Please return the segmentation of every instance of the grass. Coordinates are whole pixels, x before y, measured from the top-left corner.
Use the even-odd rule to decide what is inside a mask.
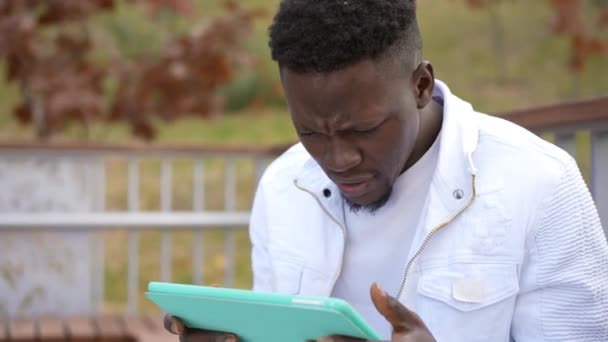
[[[230,113],[219,118],[208,121],[192,118],[184,118],[171,123],[166,123],[158,126],[158,137],[152,144],[216,145],[220,144],[239,145],[254,143],[262,145],[272,145],[283,144],[296,141],[297,137],[293,129],[286,108],[261,108],[259,109],[248,109],[238,113]],[[55,138],[56,141],[64,141],[98,143],[141,143],[130,137],[128,126],[116,124],[105,124],[97,123],[90,128],[88,139],[83,139],[79,125],[68,127],[62,135]],[[29,127],[25,127],[14,121],[3,118],[7,121],[0,128],[0,140],[32,141],[34,138],[33,133]]]
[[[583,73],[575,75],[567,70],[568,40],[550,35],[545,24],[550,14],[546,2],[501,2],[498,19],[494,19],[484,11],[472,11],[464,5],[464,0],[419,1],[419,19],[424,38],[424,56],[434,64],[437,78],[447,82],[455,94],[472,103],[480,111],[493,113],[573,99],[608,94],[608,64],[605,56],[592,57]],[[161,125],[156,143],[176,143],[204,145],[223,144],[285,144],[296,140],[283,100],[274,93],[279,81],[276,67],[269,57],[266,34],[277,0],[243,0],[246,6],[260,6],[267,9],[269,15],[256,22],[254,34],[246,48],[257,57],[258,62],[254,70],[260,82],[249,85],[258,97],[266,100],[265,105],[247,107],[210,121],[187,118],[168,124]],[[126,300],[127,240],[124,230],[106,234],[106,301],[108,310],[122,309]],[[18,101],[18,88],[0,80],[0,140],[32,140],[31,129],[19,126],[10,116],[10,111]],[[222,283],[225,260],[223,253],[224,234],[216,230],[204,233],[205,283]],[[141,233],[139,261],[141,275],[139,285],[142,290],[146,283],[159,277],[160,232]],[[178,232],[172,236],[173,246],[172,253],[173,281],[191,282],[193,234],[189,232]],[[113,210],[126,210],[126,161],[113,160],[107,164],[108,185],[106,207]],[[192,207],[192,164],[188,161],[175,160],[174,165],[172,203],[174,209],[187,210]],[[141,163],[141,210],[159,210],[159,161],[151,160]],[[208,161],[206,168],[206,204],[209,209],[223,209],[223,164],[218,161]],[[104,143],[134,142],[126,126],[94,124],[86,141]],[[245,232],[236,232],[236,287],[248,287],[250,283],[248,239]],[[237,208],[247,209],[250,205],[254,187],[253,166],[245,162],[239,164]],[[120,15],[136,27],[130,34],[145,34],[147,38],[154,25],[139,22],[141,17],[123,8]],[[588,134],[583,132],[577,136],[577,144],[583,154],[580,166],[588,177]],[[200,0],[198,5],[203,13],[219,14],[218,1]],[[58,140],[83,140],[79,127],[69,127]],[[497,50],[494,30],[497,21],[503,25],[505,34],[501,48]],[[143,301],[145,310],[152,307]]]

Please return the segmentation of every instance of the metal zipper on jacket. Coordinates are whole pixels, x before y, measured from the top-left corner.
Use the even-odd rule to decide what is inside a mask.
[[[476,176],[472,174],[472,194],[466,205],[453,215],[447,220],[441,223],[432,230],[425,238],[422,243],[420,247],[407,264],[405,270],[403,278],[398,292],[396,298],[398,299],[402,296],[407,279],[410,269],[414,262],[420,255],[426,247],[431,239],[436,233],[450,224],[472,205],[476,196]]]
[[[342,233],[343,239],[343,247],[339,266],[338,271],[333,279],[331,287],[332,291],[335,284],[341,273],[342,268],[343,264],[345,249],[346,249],[347,235],[346,229],[329,211],[322,203],[320,199],[316,195],[316,194],[309,190],[300,186],[297,181],[297,179],[294,179],[294,184],[298,189],[307,193],[311,195],[315,200],[324,213],[336,224],[339,226]]]

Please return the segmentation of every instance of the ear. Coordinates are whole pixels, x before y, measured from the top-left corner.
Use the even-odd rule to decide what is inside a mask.
[[[433,92],[434,88],[434,71],[432,66],[430,62],[424,61],[417,67],[413,74],[412,85],[414,90],[414,94],[416,98],[417,108],[420,109],[424,108],[432,99]]]

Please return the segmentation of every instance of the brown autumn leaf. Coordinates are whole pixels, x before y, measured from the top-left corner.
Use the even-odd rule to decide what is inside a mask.
[[[608,8],[603,8],[605,9],[601,10],[598,19],[598,23],[600,28],[608,28]]]
[[[153,17],[157,17],[164,10],[169,10],[174,12],[178,15],[186,17],[193,17],[195,14],[195,7],[192,0],[132,0],[132,2],[139,3],[144,5],[149,14]]]
[[[44,25],[49,24],[53,24],[61,22],[78,21],[83,19],[100,10],[108,10],[113,8],[114,4],[114,0],[89,0],[85,1],[63,0],[46,0],[44,1],[35,1],[35,7],[44,6],[44,11],[39,18],[39,23]]]

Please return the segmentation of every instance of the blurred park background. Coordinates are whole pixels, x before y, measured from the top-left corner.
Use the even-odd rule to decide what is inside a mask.
[[[276,64],[272,62],[267,44],[267,31],[278,0],[240,0],[236,1],[204,0],[145,1],[123,0],[60,1],[0,0],[0,141],[14,143],[97,145],[113,144],[146,147],[174,145],[215,146],[283,146],[296,141],[280,86]],[[455,94],[472,103],[477,110],[492,114],[608,94],[608,0],[553,0],[533,1],[511,0],[418,0],[420,23],[424,41],[424,57],[434,64],[437,78],[447,83]],[[120,310],[126,305],[127,251],[127,232],[111,231],[106,236],[105,286],[104,305],[106,310]],[[190,161],[172,160],[171,206],[174,211],[192,209],[193,165]],[[140,165],[139,211],[157,211],[161,209],[159,177],[161,165],[159,160],[148,160]],[[104,206],[106,210],[127,210],[129,200],[124,194],[128,174],[125,160],[107,163],[105,171],[107,187]],[[160,232],[143,232],[140,237],[139,264],[139,288],[160,277],[159,262]],[[173,234],[171,254],[172,281],[192,282],[192,232],[184,231]],[[222,284],[224,275],[223,231],[205,231],[204,282]],[[226,202],[222,185],[225,181],[222,161],[207,161],[205,177],[205,204],[208,209],[222,210]],[[242,230],[235,233],[235,287],[246,288],[250,286],[248,234]],[[250,207],[255,187],[251,177],[255,170],[250,164],[237,165],[238,190],[233,208],[246,210]],[[150,303],[142,302],[144,309],[151,309]]]

